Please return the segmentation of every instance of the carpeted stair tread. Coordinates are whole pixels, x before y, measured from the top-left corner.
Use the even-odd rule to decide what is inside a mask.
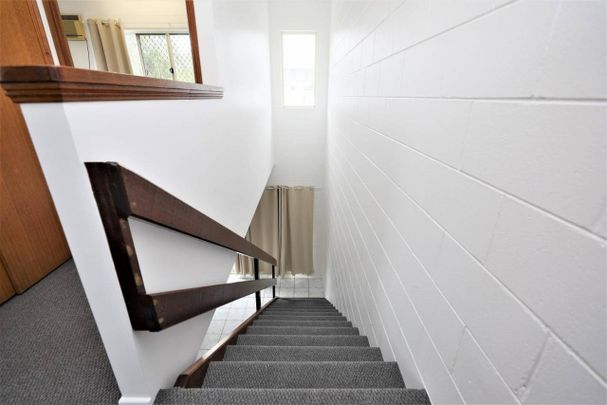
[[[275,306],[269,306],[266,310],[282,310],[295,311],[306,310],[337,311],[337,309],[331,306],[319,305],[279,305]]]
[[[285,308],[310,307],[325,308],[335,308],[332,304],[326,303],[301,303],[281,302],[277,302],[279,303],[274,303],[269,306],[269,308],[276,308],[278,307]]]
[[[287,309],[283,310],[277,309],[266,309],[263,313],[267,315],[283,315],[296,316],[300,315],[309,316],[329,316],[333,315],[338,316],[343,316],[341,312],[335,311],[329,311],[325,310],[321,311],[311,310],[303,310],[291,311]]]
[[[358,328],[348,327],[304,327],[282,326],[257,326],[253,325],[253,326],[248,327],[245,334],[268,335],[358,335],[359,332]]]
[[[251,324],[254,326],[303,326],[308,327],[312,326],[347,327],[352,327],[352,323],[347,321],[318,320],[268,320],[258,319]]]
[[[275,335],[261,335],[243,334],[238,336],[237,345],[275,346],[349,346],[368,347],[369,344],[367,336],[347,335]]]
[[[251,346],[238,345],[234,346],[228,346],[224,356],[223,361],[289,361],[293,362],[306,361],[383,361],[380,349],[368,347],[300,346]]]
[[[288,305],[271,305],[266,308],[266,311],[275,310],[282,310],[295,311],[308,310],[331,311],[337,311],[336,307],[324,305],[316,305],[300,304]]]
[[[342,313],[335,312],[337,313],[315,312],[300,312],[278,311],[273,312],[263,312],[260,317],[276,316],[283,317],[291,317],[295,318],[304,317],[343,317]]]
[[[171,404],[180,405],[184,404],[219,405],[291,404],[310,405],[379,405],[398,404],[409,405],[430,403],[425,390],[417,390],[394,388],[374,389],[243,389],[208,388],[202,389],[189,389],[171,388],[160,391],[156,398],[155,403],[160,405]]]
[[[202,387],[225,388],[406,388],[396,362],[259,362],[221,361],[210,363]]]
[[[275,307],[270,305],[267,309],[266,307],[266,311],[292,311],[296,312],[309,311],[323,311],[338,312],[336,308],[324,306],[314,305],[306,305],[282,306],[280,305]]]
[[[325,300],[308,300],[304,301],[296,299],[290,298],[292,299],[286,298],[279,298],[279,299],[275,301],[270,305],[326,305],[332,306],[334,305],[330,302]]]
[[[347,321],[347,318],[342,316],[297,316],[297,317],[286,315],[285,316],[279,315],[260,315],[256,320],[270,320],[281,321],[279,320],[288,321],[304,321],[308,320],[315,321],[320,321],[324,320],[331,321]]]

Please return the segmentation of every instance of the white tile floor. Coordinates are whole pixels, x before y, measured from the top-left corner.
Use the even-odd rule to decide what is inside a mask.
[[[210,325],[201,345],[198,358],[199,358],[247,318],[255,312],[255,295],[253,294],[216,309]],[[318,276],[314,276],[296,275],[295,277],[287,276],[277,278],[276,295],[280,297],[324,297],[324,283],[322,278]],[[261,291],[262,301],[262,306],[272,298],[272,288]],[[231,274],[227,282],[234,282],[251,279],[252,277],[235,274]],[[260,278],[267,278],[269,275],[262,274]]]

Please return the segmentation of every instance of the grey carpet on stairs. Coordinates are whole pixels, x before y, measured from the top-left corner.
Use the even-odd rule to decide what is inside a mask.
[[[271,305],[238,337],[236,345],[228,346],[222,361],[210,363],[202,387],[191,389],[172,389],[162,390],[155,399],[157,404],[319,404],[430,404],[425,390],[407,389],[395,362],[384,362],[379,348],[369,347],[367,336],[360,336],[358,330],[324,298],[304,299],[279,299]]]
[[[328,336],[318,335],[303,335],[299,336],[289,335],[253,335],[246,334],[238,336],[237,345],[251,345],[274,346],[370,346],[366,336],[346,335],[339,336],[339,335]]]
[[[69,261],[22,294],[14,297],[0,306],[0,404],[116,404],[120,398],[120,393],[73,262]]]
[[[245,333],[255,335],[358,335],[358,329],[351,327],[316,327],[318,326],[311,327],[303,326],[299,327],[287,326],[282,327],[278,326],[250,326]]]
[[[348,346],[342,347],[310,346],[252,346],[236,345],[234,346],[229,346],[224,356],[224,361],[289,361],[293,362],[300,361],[384,361],[379,348],[365,347],[352,347]]]
[[[256,319],[261,320],[279,320],[300,322],[301,321],[320,321],[324,320],[335,321],[347,321],[347,318],[342,316],[303,316],[295,317],[287,315],[261,315]]]
[[[248,362],[225,362],[214,362],[210,365],[203,383],[203,387],[223,388],[405,388],[404,384],[396,363],[392,362],[356,362],[352,361],[336,362],[270,362],[266,361]]]
[[[262,320],[257,320],[252,324],[255,326],[281,326],[286,327],[290,326],[293,327],[297,326],[301,326],[301,321],[287,320],[271,320],[260,319]],[[319,320],[314,320],[310,321],[307,321],[305,325],[309,327],[311,326],[318,327],[316,326],[329,327],[352,327],[352,323],[345,321]]]
[[[190,404],[223,405],[292,404],[321,405],[365,405],[404,404],[408,405],[419,404],[428,404],[429,400],[424,390],[394,389],[233,389],[209,388],[207,389],[180,389],[164,390],[160,392],[156,399],[156,404]]]

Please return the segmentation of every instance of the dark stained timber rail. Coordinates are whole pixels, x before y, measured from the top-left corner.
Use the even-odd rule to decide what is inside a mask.
[[[232,231],[150,182],[116,163],[106,163],[88,162],[86,166],[107,238],[117,274],[133,328],[137,330],[159,331],[230,302],[269,287],[275,286],[276,282],[275,278],[234,283],[199,287],[152,294],[146,292],[128,219],[130,217],[136,217],[234,251],[276,265],[276,259],[261,249]]]
[[[188,99],[215,99],[223,97],[223,88],[196,83],[190,83],[109,72],[75,68],[64,66],[42,65],[24,65],[22,66],[6,66],[0,67],[0,82],[7,95],[15,102],[20,103],[91,101],[139,100]]]
[[[213,309],[266,288],[271,287],[276,284],[276,280],[272,279],[261,279],[234,283],[214,285],[155,294],[151,294],[156,312],[159,318],[163,322],[159,322],[163,328],[168,327],[202,313]]]

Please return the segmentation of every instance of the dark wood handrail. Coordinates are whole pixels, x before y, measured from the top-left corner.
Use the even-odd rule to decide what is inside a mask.
[[[275,285],[277,280],[271,279],[262,279],[241,282],[220,284],[160,293],[150,294],[158,317],[163,322],[159,322],[159,327],[166,328],[193,317],[233,301],[261,290]]]
[[[86,166],[97,203],[122,291],[127,307],[133,328],[137,330],[158,331],[252,293],[256,293],[259,308],[259,291],[275,285],[274,270],[276,259],[269,254],[245,239],[152,183],[116,163],[88,162]],[[260,280],[258,271],[254,272],[256,280],[237,283],[214,285],[153,294],[148,294],[145,288],[128,220],[129,217],[140,218],[254,258],[256,269],[260,259],[272,264],[272,279]]]
[[[20,66],[0,66],[0,82],[6,93],[14,102],[21,103],[54,102],[87,101],[142,100],[185,99],[214,99],[223,97],[223,88],[214,86],[116,73],[76,68],[64,66],[44,65],[24,65]]]

